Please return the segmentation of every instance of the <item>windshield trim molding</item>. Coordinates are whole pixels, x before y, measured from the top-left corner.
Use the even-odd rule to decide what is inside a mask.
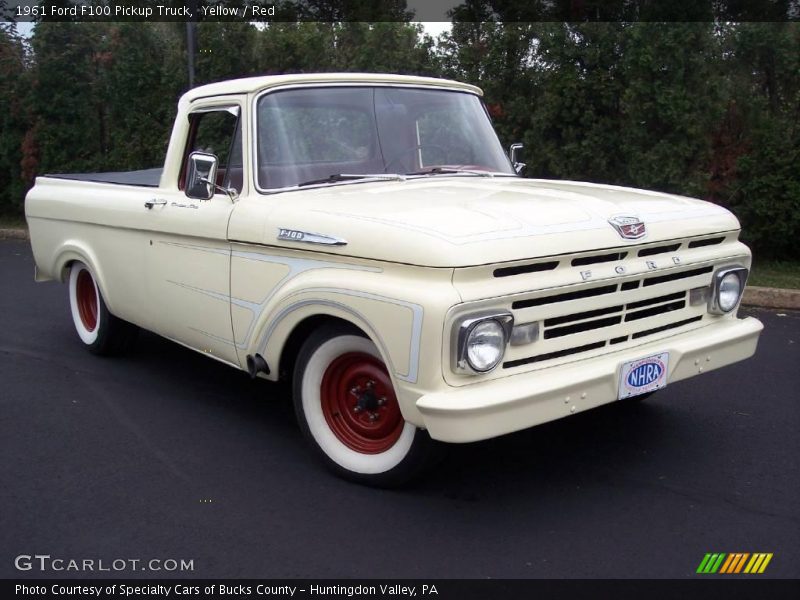
[[[305,190],[357,183],[375,182],[375,179],[361,179],[302,186],[293,185],[280,188],[262,188],[259,184],[257,173],[258,169],[258,115],[257,106],[259,101],[263,96],[277,92],[293,89],[359,87],[383,87],[434,90],[466,94],[482,98],[481,94],[471,90],[453,86],[416,83],[355,81],[353,82],[318,82],[296,83],[275,86],[261,90],[254,95],[251,104],[250,160],[251,180],[254,190],[263,195],[270,195],[284,192]],[[492,175],[510,176],[515,178],[515,175],[498,172]],[[442,174],[437,177],[451,176],[459,174]],[[418,176],[403,176],[408,180]]]
[[[270,195],[278,193],[326,188],[337,186],[370,183],[379,183],[402,182],[423,180],[438,180],[444,178],[474,178],[487,179],[502,178],[523,179],[520,175],[516,174],[497,172],[490,172],[486,171],[486,176],[480,175],[470,172],[404,175],[390,178],[367,177],[359,179],[351,179],[339,181],[314,184],[300,186],[300,185],[289,186],[281,188],[271,188],[268,190],[259,190],[259,192],[265,195]]]

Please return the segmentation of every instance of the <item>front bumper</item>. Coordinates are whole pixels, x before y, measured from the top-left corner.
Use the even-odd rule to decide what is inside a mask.
[[[623,363],[666,351],[670,352],[668,384],[749,358],[754,354],[763,324],[754,318],[724,320],[677,336],[594,358],[533,372],[472,385],[452,391],[431,393],[420,397],[416,404],[424,420],[424,424],[432,438],[447,442],[473,442],[524,429],[615,401],[617,397],[619,371]]]

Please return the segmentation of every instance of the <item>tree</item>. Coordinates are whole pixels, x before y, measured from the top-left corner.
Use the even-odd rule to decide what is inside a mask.
[[[800,246],[796,241],[800,235],[800,92],[800,25],[796,23],[743,23],[729,28],[726,65],[728,108],[724,119],[717,128],[716,164],[728,167],[718,169],[712,191],[716,200],[730,207],[743,223],[744,239],[753,244],[762,255],[777,257],[800,257]]]
[[[31,106],[35,115],[34,140],[40,156],[39,172],[118,170],[158,166],[163,159],[178,96],[185,89],[182,42],[173,23],[64,23],[46,22],[37,24],[32,40],[35,56]]]
[[[624,47],[620,59],[620,73],[624,86],[620,99],[622,160],[626,166],[621,178],[638,186],[694,196],[705,196],[708,188],[712,136],[711,131],[724,114],[724,87],[721,83],[722,36],[713,23],[639,23],[625,29]]]
[[[201,84],[236,77],[244,77],[258,73],[256,58],[256,39],[259,31],[248,22],[210,22],[198,24],[198,50],[196,72],[197,84]]]
[[[13,25],[0,23],[0,189],[4,190],[0,198],[0,214],[12,214],[20,211],[23,194],[26,188],[22,176],[22,146],[29,118],[26,106],[26,52],[24,42],[17,34]]]
[[[103,47],[107,30],[105,24],[90,24],[67,22],[44,22],[36,25],[31,41],[35,55],[32,76],[31,106],[35,116],[36,143],[41,157],[40,172],[57,172],[67,170],[91,171],[103,168],[103,153],[108,148],[107,113],[103,100],[104,81],[103,76],[108,59]]]
[[[280,23],[275,21],[258,32],[256,59],[259,74],[268,74],[305,72],[356,71],[427,74],[432,75],[439,73],[439,67],[433,55],[433,41],[429,36],[421,37],[421,26],[403,22],[378,22],[374,23],[356,22],[325,23],[317,22]]]
[[[800,256],[800,245],[793,242],[800,234],[800,26],[796,23],[728,23],[725,19],[750,9],[737,0],[698,2],[690,14],[677,11],[680,4],[638,0],[568,0],[467,0],[452,11],[453,28],[436,42],[411,23],[405,0],[376,4],[364,0],[289,0],[275,4],[282,18],[265,24],[201,22],[198,26],[197,78],[199,83],[252,75],[322,71],[361,71],[443,75],[482,86],[487,107],[504,144],[522,140],[527,146],[528,175],[616,183],[704,197],[731,208],[743,222],[745,238],[764,254]],[[142,168],[161,164],[178,97],[187,88],[184,23],[43,23],[36,25],[30,50],[9,24],[0,27],[0,182],[9,193],[0,210],[20,210],[24,191],[36,173]],[[618,22],[627,16],[671,20],[682,13],[699,22]],[[790,3],[773,0],[765,15],[786,14]],[[702,15],[721,16],[716,25]],[[313,17],[324,19],[316,22],[295,20]],[[589,22],[602,17],[611,22]]]
[[[108,169],[132,169],[162,166],[179,96],[186,88],[183,47],[182,24],[156,23],[109,23],[105,48],[107,54],[104,77],[103,102],[107,112],[107,145],[104,151],[103,162]]]

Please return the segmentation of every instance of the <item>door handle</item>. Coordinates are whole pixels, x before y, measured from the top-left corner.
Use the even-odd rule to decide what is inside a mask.
[[[161,199],[153,199],[146,201],[144,204],[145,208],[150,209],[157,205],[162,206],[167,204],[167,200]]]

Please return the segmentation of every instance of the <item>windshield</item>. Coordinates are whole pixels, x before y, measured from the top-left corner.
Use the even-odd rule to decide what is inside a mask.
[[[451,172],[456,169],[514,175],[511,165],[502,148],[479,98],[473,94],[455,91],[383,87],[324,87],[281,91],[262,95],[257,104],[257,176],[259,189],[285,188],[344,174],[403,174]]]

